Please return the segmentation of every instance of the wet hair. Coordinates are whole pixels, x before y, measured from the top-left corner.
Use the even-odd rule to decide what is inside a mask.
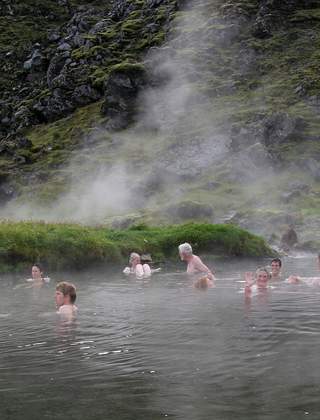
[[[178,248],[180,253],[188,255],[192,255],[193,251],[191,245],[188,243],[182,243],[184,244],[180,244]]]
[[[194,287],[200,289],[207,289],[209,286],[208,282],[208,278],[207,277],[203,277],[199,279],[194,283]]]
[[[280,258],[274,258],[273,260],[272,258],[271,265],[273,261],[274,262],[275,262],[279,264],[279,267],[282,267],[282,262]]]
[[[39,263],[35,263],[31,265],[33,266],[31,267],[37,267],[39,269],[40,273],[44,274],[42,273],[44,273],[43,266]]]
[[[130,255],[129,260],[130,265],[132,263],[134,259],[139,258],[140,261],[140,255],[138,253],[132,252]]]
[[[73,304],[76,300],[76,290],[75,286],[71,283],[67,282],[59,282],[56,287],[56,291],[58,291],[62,293],[65,296],[69,295],[70,297],[70,302]]]
[[[255,273],[255,277],[257,277],[259,272],[264,272],[268,275],[268,279],[272,278],[271,277],[271,275],[267,268],[263,267],[261,267],[257,269]]]

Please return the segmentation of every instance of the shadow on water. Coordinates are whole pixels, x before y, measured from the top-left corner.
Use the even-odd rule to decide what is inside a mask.
[[[304,286],[276,283],[265,295],[255,296],[247,303],[243,293],[242,272],[266,264],[267,260],[245,260],[219,259],[214,262],[206,261],[210,267],[216,266],[217,286],[204,292],[192,288],[192,281],[180,271],[185,267],[180,263],[174,272],[162,272],[145,281],[125,278],[117,271],[56,275],[52,273],[52,282],[44,288],[26,288],[24,281],[7,276],[1,279],[3,287],[0,299],[0,395],[1,399],[0,419],[38,419],[153,419],[169,418],[197,420],[220,419],[299,419],[305,416],[316,418],[320,407],[318,400],[320,377],[318,350],[320,318],[318,308],[320,289]],[[74,324],[65,325],[56,317],[53,299],[55,281],[62,279],[74,281],[78,288],[79,317]],[[314,257],[284,259],[284,275],[297,271],[305,275],[315,275]]]

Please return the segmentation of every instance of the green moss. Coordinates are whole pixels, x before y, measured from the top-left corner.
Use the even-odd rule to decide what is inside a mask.
[[[292,22],[296,23],[300,22],[304,22],[310,20],[320,21],[320,8],[314,8],[310,9],[306,9],[298,10],[291,15],[289,19]]]
[[[36,191],[40,201],[47,202],[56,198],[58,194],[64,191],[68,184],[67,180],[68,172],[63,175],[64,179],[56,179],[55,174],[58,169],[69,160],[73,152],[81,142],[84,135],[90,134],[92,127],[94,127],[102,121],[99,111],[101,106],[101,101],[79,109],[73,114],[56,122],[49,124],[40,125],[28,130],[25,135],[31,140],[33,147],[29,150],[20,150],[19,155],[27,159],[23,168],[23,172],[15,177],[15,184],[22,186],[25,182],[25,174],[32,172],[39,174],[45,174],[42,185],[41,181],[36,185],[30,185],[24,186],[22,199],[30,193]],[[2,157],[0,160],[0,167],[4,170],[12,168],[13,162]]]
[[[134,33],[140,30],[145,24],[144,20],[142,19],[127,19],[121,26],[121,30],[125,32],[132,33]]]
[[[110,73],[114,71],[118,72],[124,71],[122,72],[139,71],[144,71],[145,69],[143,64],[141,63],[135,62],[123,61],[123,62],[116,64],[110,67]]]
[[[31,264],[35,261],[40,261],[46,264],[50,269],[80,269],[91,265],[116,263],[126,259],[130,252],[150,252],[162,257],[177,258],[177,248],[179,244],[186,241],[190,242],[196,252],[210,252],[241,256],[258,256],[273,255],[274,253],[261,238],[235,226],[227,225],[193,224],[170,226],[162,228],[149,228],[143,225],[123,231],[110,230],[103,227],[97,228],[91,228],[80,225],[62,224],[50,224],[30,222],[1,222],[0,227],[0,267],[7,266],[13,267],[18,263]]]
[[[90,76],[90,80],[91,80],[93,86],[99,89],[102,89],[106,80],[108,76],[108,70],[105,69],[100,67],[96,67],[96,68]]]
[[[111,41],[114,37],[115,38],[119,36],[119,34],[117,26],[111,29],[107,29],[109,30],[99,33],[99,34],[103,40],[107,41]]]

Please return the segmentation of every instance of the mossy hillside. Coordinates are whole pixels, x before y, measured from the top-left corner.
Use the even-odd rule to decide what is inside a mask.
[[[142,60],[144,55],[148,48],[162,44],[166,37],[167,25],[173,19],[176,6],[175,0],[168,1],[166,5],[151,9],[146,6],[145,2],[132,2],[132,10],[129,15],[118,21],[109,20],[109,24],[107,29],[90,36],[90,46],[82,46],[72,51],[72,58],[77,61],[85,59],[90,64],[91,62],[89,79],[95,87],[101,88],[108,78],[115,65],[123,66],[123,63],[138,65]],[[101,57],[99,65],[95,64],[97,55]],[[152,31],[147,28],[152,26],[158,29]]]
[[[5,268],[31,264],[36,261],[40,261],[51,269],[79,269],[101,264],[115,264],[126,260],[130,252],[150,252],[157,258],[177,258],[177,248],[180,243],[187,241],[193,245],[195,252],[206,252],[234,256],[270,256],[275,254],[266,244],[263,239],[235,226],[227,225],[191,224],[176,226],[168,226],[161,228],[148,227],[144,225],[137,226],[127,230],[119,231],[108,229],[102,226],[97,228],[68,224],[53,224],[22,222],[17,223],[3,222],[0,225],[0,268]]]
[[[15,173],[15,176],[11,183],[19,194],[21,203],[26,197],[35,196],[39,203],[49,203],[68,188],[68,184],[70,176],[70,171],[68,171],[68,164],[75,150],[79,151],[84,146],[84,142],[93,135],[93,131],[97,132],[99,125],[103,123],[103,118],[99,112],[101,103],[97,102],[82,108],[76,111],[71,115],[54,123],[39,125],[25,133],[32,143],[31,149],[25,149],[21,148],[15,152],[16,159],[20,159],[24,157],[24,152],[29,156],[17,172],[17,162],[4,155],[0,155],[0,167],[3,172],[8,173]],[[33,178],[33,182],[28,181],[31,175]],[[99,138],[98,133],[95,137]]]
[[[253,123],[261,113],[266,115],[276,112],[285,111],[294,117],[303,114],[307,117],[307,126],[315,121],[319,120],[317,111],[305,99],[305,95],[313,95],[319,92],[318,79],[318,45],[320,38],[320,26],[318,22],[318,8],[308,9],[307,20],[302,19],[285,27],[280,26],[272,31],[272,36],[264,39],[255,38],[252,34],[251,24],[243,24],[238,28],[239,32],[230,44],[221,46],[211,33],[228,30],[230,33],[235,21],[225,22],[224,26],[212,25],[212,19],[214,15],[209,15],[207,22],[202,20],[201,25],[203,30],[202,37],[212,40],[210,47],[211,54],[207,53],[208,48],[205,43],[196,48],[194,60],[201,63],[201,67],[204,71],[198,74],[199,78],[197,82],[202,92],[210,92],[217,95],[213,102],[214,110],[227,120],[239,123],[243,125]],[[242,13],[244,4],[249,2],[223,2],[220,11],[223,16],[229,8],[235,8]],[[197,27],[183,27],[183,36],[187,32],[190,39],[197,39]],[[189,56],[192,62],[193,56],[190,52],[190,43],[184,52],[183,46],[179,50],[179,54]],[[304,10],[299,8],[289,16],[289,23],[296,15],[304,15]],[[251,2],[252,12],[256,7],[258,2]],[[247,59],[246,71],[243,70],[244,59]],[[309,19],[314,16],[311,30]]]
[[[227,133],[231,126],[260,128],[260,122],[263,117],[279,112],[284,112],[293,118],[302,118],[305,122],[301,139],[292,138],[281,143],[268,146],[271,153],[279,159],[281,169],[293,165],[292,176],[303,180],[303,170],[299,166],[305,158],[318,158],[320,125],[317,108],[308,99],[317,92],[317,52],[320,32],[317,20],[309,17],[317,14],[317,8],[308,9],[308,18],[292,21],[303,9],[301,8],[290,14],[287,26],[277,25],[269,38],[261,39],[252,36],[252,19],[257,10],[257,2],[219,2],[227,7],[218,9],[212,2],[209,14],[207,7],[198,12],[203,15],[193,26],[186,18],[190,12],[176,13],[177,19],[188,22],[183,30],[169,36],[173,39],[177,37],[175,50],[173,55],[190,65],[185,66],[188,77],[193,80],[192,86],[194,97],[199,93],[207,99],[206,103],[196,107],[196,113],[192,108],[179,117],[172,129],[168,125],[168,133],[153,133],[142,130],[133,136],[98,135],[98,142],[86,147],[81,146],[79,153],[79,179],[87,172],[86,164],[81,169],[81,158],[94,167],[95,163],[108,165],[113,162],[124,162],[129,166],[145,169],[134,177],[134,183],[139,184],[152,169],[153,163],[166,154],[172,145],[203,134],[209,123]],[[270,203],[269,197],[280,198],[281,192],[289,188],[287,182],[280,179],[276,186],[251,182],[249,192],[246,183],[228,180],[229,161],[225,160],[219,165],[205,169],[199,176],[187,182],[179,181],[168,186],[168,191],[157,192],[152,202],[160,208],[164,202],[176,200],[170,193],[171,187],[177,188],[180,200],[192,200],[212,205],[217,218],[235,207],[242,211],[254,209],[258,215],[262,215],[261,208],[286,212],[301,210],[303,214],[317,213],[317,197],[312,193],[318,190],[318,182],[310,179],[312,196],[304,201],[305,194],[289,203],[282,202]],[[112,24],[108,30],[92,38],[93,46],[82,52],[100,54],[100,47],[112,52],[102,66],[92,67],[91,77],[101,87],[113,67],[128,63],[135,65],[146,51],[128,43],[126,32],[122,27],[141,31],[140,24],[144,12],[138,8],[124,20]],[[34,193],[45,191],[45,200],[55,199],[60,187],[70,175],[68,168],[60,168],[80,145],[70,127],[76,125],[73,116],[62,121],[66,129],[60,138],[67,143],[61,145],[61,149],[42,155],[38,154],[35,159],[25,165],[30,174],[38,164],[49,177],[39,186],[24,186],[23,190]],[[238,16],[245,12],[247,20],[242,22],[234,36],[229,40],[228,36],[237,22],[224,19],[236,8]],[[84,133],[100,126],[98,109],[92,113],[92,126],[83,128]],[[220,186],[211,192],[201,186],[204,179],[220,182]],[[152,216],[154,209],[147,199],[144,204]],[[40,135],[46,144],[46,125]],[[219,36],[226,32],[226,40],[221,43]],[[47,130],[57,130],[56,126],[49,124]],[[242,66],[245,57],[248,57],[248,65]],[[67,142],[73,151],[69,154]],[[10,164],[6,158],[3,165]]]
[[[112,66],[124,62],[138,63],[142,60],[142,56],[149,47],[158,45],[164,41],[170,20],[173,18],[177,5],[176,0],[168,0],[162,5],[149,8],[145,1],[118,5],[114,2],[80,1],[69,1],[64,6],[52,0],[28,0],[27,2],[13,1],[10,7],[4,6],[4,13],[0,20],[0,58],[4,71],[0,77],[1,96],[5,101],[4,115],[6,124],[3,128],[3,134],[17,129],[19,125],[28,126],[45,121],[51,121],[62,117],[81,104],[93,102],[103,94],[105,82],[112,70]],[[61,103],[54,111],[50,108],[57,92],[53,93],[52,87],[47,85],[47,69],[53,58],[60,54],[59,45],[65,40],[69,43],[72,65],[64,69],[61,101],[71,98],[72,104],[65,109]],[[31,55],[35,48],[41,52],[41,62],[33,66],[24,68],[23,64]],[[70,40],[70,32],[74,31],[74,23],[78,24],[80,18],[82,26],[80,32],[81,42]],[[91,93],[85,99],[79,98],[78,86],[82,90],[85,85]],[[17,110],[24,114],[20,121],[15,115]],[[108,29],[95,30],[97,23]],[[60,40],[56,42],[53,38],[47,37],[51,33]],[[72,92],[76,92],[73,100]],[[82,43],[86,44],[78,47]]]
[[[296,70],[292,63],[293,57],[299,64],[299,68],[303,67],[312,53],[312,44],[310,47],[310,35],[305,28],[290,29],[287,33],[283,30],[273,35],[271,39],[259,40],[252,37],[249,28],[244,25],[241,29],[241,33],[237,40],[225,48],[211,43],[210,47],[215,49],[214,60],[212,53],[208,53],[206,46],[200,48],[194,48],[195,56],[194,61],[201,64],[201,69],[207,70],[198,74],[197,84],[193,87],[203,93],[215,92],[219,95],[212,100],[211,111],[215,123],[222,124],[232,121],[240,125],[253,124],[258,112],[267,114],[282,109],[294,116],[302,115],[307,120],[306,129],[310,133],[310,127],[315,126],[313,131],[317,132],[318,127],[316,111],[302,100],[294,91],[297,86]],[[245,78],[237,74],[237,57],[244,40],[256,54],[257,63]],[[126,47],[117,49],[116,56],[110,57],[110,63],[105,67],[95,67],[90,77],[94,83],[101,87],[113,67],[123,65],[116,61],[125,54]],[[119,36],[118,27],[129,25],[132,18],[134,28],[144,12],[140,10],[134,10],[125,21],[114,24],[114,30],[108,29],[107,33],[113,38],[117,40]],[[192,61],[191,48],[189,44],[187,49],[181,48],[177,50],[180,56],[184,54]],[[213,25],[205,25],[202,21],[203,30],[210,32]],[[231,93],[227,94],[222,93],[229,85],[233,86]],[[97,44],[91,48],[99,46],[99,40],[102,34],[98,34],[94,40]],[[291,31],[299,33],[296,39],[292,41],[292,35]],[[195,30],[192,25],[190,29],[191,34]],[[239,6],[240,2],[229,2]],[[130,48],[130,54],[136,50]],[[183,119],[180,124],[183,128]],[[128,64],[128,59],[123,62]]]
[[[57,52],[47,39],[48,33],[54,29],[64,35],[64,26],[79,6],[86,5],[97,12],[92,14],[92,26],[101,18],[107,16],[111,6],[110,1],[102,5],[95,1],[69,2],[69,7],[62,7],[52,0],[28,0],[28,4],[16,1],[14,16],[4,15],[1,22],[3,30],[0,36],[0,51],[7,71],[3,73],[3,94],[8,100],[13,110],[22,107],[29,109],[31,114],[35,102],[52,94],[46,85],[46,72],[39,69],[39,74],[29,76],[22,66],[23,62],[28,56],[34,43],[39,41],[43,53],[49,62],[51,56]],[[81,68],[81,75],[75,78],[78,85],[89,84],[102,93],[106,81],[111,73],[118,70],[138,67],[147,48],[158,44],[164,40],[168,24],[173,17],[177,2],[173,0],[160,7],[148,8],[144,2],[134,2],[130,5],[131,13],[117,19],[107,18],[108,30],[82,36],[90,42],[87,46],[72,49],[73,66],[69,73],[70,77]],[[48,124],[47,129],[43,126],[24,132],[35,144],[31,149],[17,150],[9,157],[2,154],[0,165],[8,174],[12,172],[11,184],[15,186],[15,191],[20,194],[20,180],[25,180],[28,185],[25,175],[32,172],[36,176],[46,174],[42,180],[51,178],[52,170],[65,163],[71,149],[79,143],[79,138],[85,136],[94,125],[87,129],[81,121],[78,132],[74,126],[77,122],[79,112],[86,114],[92,112],[86,107],[69,119],[62,118],[57,125]],[[96,113],[95,127],[99,126],[102,119],[97,106]],[[7,58],[8,48],[15,52]],[[153,25],[150,32],[147,25]],[[32,10],[37,10],[34,17]],[[13,90],[8,93],[8,88]]]
[[[14,15],[7,14],[0,17],[0,61],[2,69],[0,77],[0,90],[4,92],[9,89],[16,89],[24,75],[22,64],[27,57],[33,44],[37,42],[43,44],[47,44],[47,34],[49,30],[54,29],[66,22],[69,17],[68,11],[55,0],[29,0],[25,1],[16,1],[13,7]]]

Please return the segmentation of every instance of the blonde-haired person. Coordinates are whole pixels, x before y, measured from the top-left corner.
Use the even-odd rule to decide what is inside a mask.
[[[246,272],[244,276],[245,282],[245,292],[248,296],[249,295],[254,291],[265,290],[268,288],[268,283],[271,277],[270,272],[266,269],[268,268],[261,267],[263,268],[258,268],[255,273],[251,272]]]
[[[139,279],[151,277],[152,271],[148,263],[141,264],[141,258],[139,254],[134,252],[133,251],[130,255],[129,260],[129,267],[126,267],[123,271],[123,273],[127,275],[133,274]]]
[[[209,288],[212,288],[214,285],[213,281],[212,281],[206,276],[205,276],[198,279],[193,283],[193,287],[199,289],[205,290]]]
[[[211,281],[214,281],[214,276],[211,271],[202,261],[199,257],[193,254],[192,246],[188,243],[184,243],[179,245],[178,249],[181,260],[187,262],[187,273],[190,274],[205,274],[207,278]]]
[[[56,287],[55,297],[55,301],[58,314],[62,316],[64,320],[68,320],[70,321],[76,316],[78,308],[75,304],[76,298],[76,290],[75,286],[71,283],[67,282],[59,282]]]

